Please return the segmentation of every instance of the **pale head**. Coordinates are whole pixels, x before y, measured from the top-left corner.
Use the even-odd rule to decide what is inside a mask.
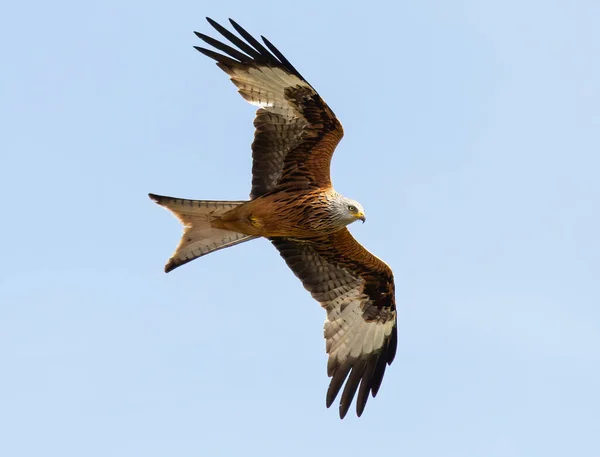
[[[333,216],[340,225],[345,226],[350,224],[355,221],[360,220],[364,223],[366,219],[364,210],[361,204],[356,201],[338,194],[337,194],[333,200],[331,205],[333,212]]]

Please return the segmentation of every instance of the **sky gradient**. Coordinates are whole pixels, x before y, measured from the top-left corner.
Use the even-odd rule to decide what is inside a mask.
[[[4,7],[1,24],[0,120],[2,127],[0,187],[4,199],[0,238],[0,431],[0,455],[8,457],[211,456],[401,455],[415,457],[597,457],[600,453],[600,242],[600,62],[600,3],[539,1],[377,2],[194,2],[193,1],[14,2]],[[182,233],[176,220],[148,199],[147,192],[197,199],[245,199],[249,194],[253,111],[213,62],[195,51],[193,29],[216,36],[204,16],[224,23],[231,16],[254,35],[266,35],[322,95],[344,125],[345,135],[332,161],[332,179],[338,191],[363,203],[368,223],[350,226],[355,237],[394,269],[399,313],[399,350],[376,399],[370,399],[362,418],[338,419],[337,408],[325,409],[327,378],[322,327],[325,315],[266,240],[257,240],[201,258],[165,276],[162,269]]]

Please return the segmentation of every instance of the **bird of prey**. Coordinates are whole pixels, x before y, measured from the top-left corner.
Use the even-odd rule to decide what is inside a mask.
[[[358,220],[365,221],[365,213],[360,203],[336,193],[330,179],[330,163],[335,148],[343,136],[343,128],[333,112],[316,91],[270,41],[262,37],[263,45],[234,21],[229,20],[239,36],[207,17],[208,22],[230,43],[225,43],[195,31],[198,38],[219,52],[201,47],[194,48],[210,58],[228,75],[244,99],[258,107],[254,121],[255,131],[252,147],[252,185],[249,201],[190,200],[150,194],[151,199],[172,212],[184,225],[184,233],[176,250],[165,266],[167,272],[206,254],[260,237],[270,240],[293,272],[327,313],[324,331],[328,356],[327,373],[331,379],[326,396],[326,406],[330,407],[342,388],[339,410],[340,417],[344,418],[357,392],[356,413],[362,415],[370,393],[374,398],[379,390],[387,366],[393,362],[397,345],[397,320],[393,274],[389,266],[367,250],[353,238],[346,226]]]

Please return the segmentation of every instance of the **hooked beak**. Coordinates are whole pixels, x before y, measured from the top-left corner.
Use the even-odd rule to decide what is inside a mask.
[[[366,220],[366,216],[365,218],[364,212],[363,214],[362,212],[357,215],[357,219],[359,219],[364,223]]]

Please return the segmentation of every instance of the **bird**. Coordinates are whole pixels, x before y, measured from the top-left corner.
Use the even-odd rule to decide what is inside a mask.
[[[326,311],[324,335],[328,357],[327,373],[330,380],[326,395],[326,408],[331,407],[340,392],[339,417],[344,419],[356,395],[356,413],[360,418],[370,395],[377,396],[387,366],[393,362],[397,347],[397,316],[394,280],[391,268],[361,245],[350,233],[346,226],[358,220],[366,222],[365,212],[361,204],[336,192],[330,179],[330,165],[333,153],[343,134],[342,124],[318,93],[275,46],[262,35],[262,44],[231,18],[229,22],[238,35],[208,17],[207,21],[227,42],[221,41],[199,32],[194,34],[211,48],[194,46],[196,50],[215,61],[218,67],[226,73],[244,99],[258,108],[254,120],[255,131],[252,146],[252,177],[250,199],[242,201],[194,200],[149,194],[151,199],[174,214],[182,223],[184,232],[176,250],[164,267],[167,272],[207,254],[261,237],[268,239],[311,295]]]

